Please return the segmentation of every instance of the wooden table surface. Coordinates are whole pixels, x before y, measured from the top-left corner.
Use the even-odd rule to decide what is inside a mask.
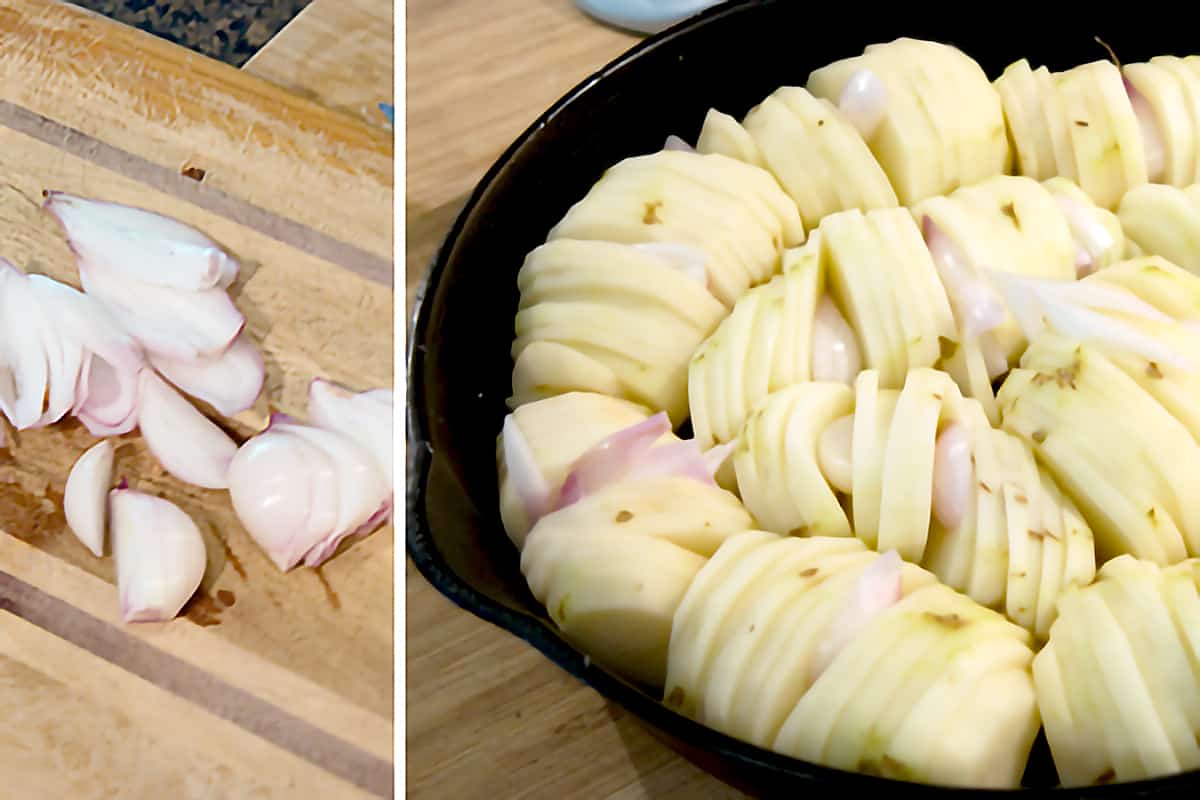
[[[406,586],[407,696],[407,786],[410,797],[506,800],[513,798],[734,798],[742,795],[692,766],[650,736],[635,720],[559,669],[523,642],[457,608],[428,585],[408,561]],[[569,0],[411,0],[407,4],[407,119],[406,276],[408,303],[439,242],[474,185],[503,149],[548,106],[581,80],[637,42],[635,37],[600,26],[578,12]]]
[[[202,588],[179,619],[163,624],[122,625],[111,558],[96,559],[65,529],[61,496],[71,462],[95,440],[76,423],[19,433],[0,453],[0,798],[48,798],[367,798],[393,795],[393,532],[390,525],[348,548],[321,568],[280,573],[234,518],[227,493],[186,486],[162,472],[136,432],[117,439],[117,470],[136,487],[168,497],[191,515],[203,532],[209,559]],[[272,409],[303,416],[307,381],[320,374],[361,389],[393,383],[393,140],[390,133],[220,63],[68,5],[42,0],[0,0],[0,251],[16,265],[78,285],[74,262],[60,231],[39,208],[42,190],[57,189],[155,209],[199,227],[230,249],[244,266],[231,291],[268,366],[264,397],[228,425],[240,438],[259,430]]]

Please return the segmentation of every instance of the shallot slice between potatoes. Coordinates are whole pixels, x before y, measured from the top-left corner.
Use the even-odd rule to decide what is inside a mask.
[[[840,93],[837,104],[839,109],[859,132],[864,140],[870,140],[886,116],[888,99],[886,85],[875,73],[867,69],[861,69],[852,74]]]
[[[814,680],[822,674],[846,646],[877,617],[900,600],[902,593],[902,560],[895,550],[889,550],[874,560],[860,575],[845,604],[831,620],[825,636],[814,654],[810,674]]]

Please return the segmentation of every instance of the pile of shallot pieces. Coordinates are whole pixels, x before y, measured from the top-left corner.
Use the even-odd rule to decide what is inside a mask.
[[[44,208],[60,222],[76,259],[83,292],[42,275],[28,274],[0,258],[0,313],[24,336],[0,339],[0,411],[17,430],[41,429],[74,415],[100,442],[83,454],[71,470],[63,497],[68,527],[97,557],[102,557],[110,533],[124,621],[165,621],[176,616],[198,587],[206,566],[205,546],[196,524],[174,503],[130,488],[125,480],[114,490],[114,437],[137,430],[156,459],[174,478],[206,489],[228,489],[234,512],[280,570],[322,564],[346,538],[370,533],[390,518],[393,502],[391,389],[354,393],[318,377],[309,385],[308,423],[276,414],[266,429],[240,445],[184,396],[199,399],[221,415],[232,416],[253,406],[264,387],[264,361],[228,291],[239,274],[239,263],[208,236],[185,224],[150,211],[48,191]]]

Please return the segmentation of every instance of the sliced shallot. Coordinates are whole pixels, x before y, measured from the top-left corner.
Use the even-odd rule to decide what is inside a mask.
[[[952,239],[942,231],[930,217],[926,216],[922,218],[922,233],[960,324],[966,336],[977,336],[1003,324],[1007,317],[1007,310],[988,282],[975,274],[968,264],[966,257]]]
[[[0,260],[0,316],[6,327],[0,338],[0,368],[6,372],[0,381],[0,408],[19,431],[35,425],[43,416],[49,376],[49,369],[44,336],[53,334],[44,327],[26,275],[7,262]]]
[[[141,384],[141,370],[132,372],[121,370],[96,353],[87,353],[77,381],[76,402],[73,412],[94,436],[117,436],[131,431],[137,426]]]
[[[350,438],[340,433],[311,426],[286,423],[276,427],[305,441],[332,458],[338,486],[338,515],[332,527],[305,555],[306,566],[318,566],[332,554],[343,539],[356,535],[370,523],[378,523],[390,509],[393,495],[392,487],[388,484],[374,457]]]
[[[308,396],[308,414],[311,422],[319,427],[339,432],[352,439],[373,455],[384,473],[389,484],[393,483],[393,392],[389,389],[377,389],[361,392],[352,392],[330,381],[318,378],[310,382]]]
[[[874,560],[859,577],[845,605],[831,620],[824,638],[816,650],[810,674],[814,680],[829,666],[840,652],[873,620],[901,599],[902,593],[902,560],[895,550],[889,550]]]
[[[117,488],[109,494],[111,527],[122,618],[127,623],[165,621],[174,618],[198,588],[204,575],[207,560],[204,542],[197,526],[187,514],[167,500],[124,488]]]
[[[114,458],[114,449],[110,440],[105,439],[88,450],[76,461],[69,474],[63,496],[63,509],[68,527],[83,544],[97,557],[103,557],[107,519],[109,490],[112,478]]]
[[[1074,198],[1058,194],[1055,199],[1064,214],[1075,243],[1090,256],[1084,264],[1081,255],[1077,253],[1076,262],[1077,276],[1085,275],[1095,270],[1095,266],[1105,254],[1110,252],[1116,244],[1111,233],[1097,217],[1093,210]]]
[[[1138,122],[1142,138],[1144,155],[1147,167],[1148,178],[1151,183],[1159,183],[1164,175],[1166,164],[1165,148],[1162,133],[1151,105],[1129,79],[1125,77],[1124,82],[1125,89]]]
[[[820,435],[817,448],[818,464],[824,477],[835,490],[847,495],[852,492],[853,465],[852,450],[854,415],[850,414],[839,418],[830,423]]]
[[[866,141],[871,138],[886,115],[888,98],[886,85],[875,73],[867,69],[861,69],[852,74],[840,93],[837,105],[839,109],[850,121]]]
[[[202,356],[188,360],[179,360],[156,355],[150,355],[150,361],[160,374],[185,393],[207,403],[224,416],[233,416],[251,407],[260,394],[265,376],[264,362],[261,354],[247,332],[243,331],[225,351],[214,356]]]
[[[219,288],[191,291],[140,283],[106,268],[92,266],[82,260],[79,264],[81,281],[87,293],[101,302],[112,314],[121,326],[149,352],[165,357],[183,360],[221,353],[230,346],[243,328],[245,319],[224,290]]]
[[[667,151],[695,152],[695,148],[678,136],[672,134],[668,135],[664,143],[663,149]]]
[[[273,423],[268,429],[244,443],[235,456],[229,468],[230,497],[235,513],[252,537],[282,571],[290,570],[332,529],[338,514],[338,482],[331,459],[303,439],[282,431]]]
[[[229,466],[238,448],[230,437],[150,369],[142,371],[138,417],[138,425],[148,447],[166,471],[184,482],[206,488],[220,489],[228,487]]]
[[[730,443],[702,451],[695,440],[676,440],[660,444],[655,443],[672,430],[666,412],[660,412],[643,421],[614,433],[587,451],[574,462],[560,489],[554,509],[563,508],[608,485],[625,480],[638,480],[651,477],[684,476],[711,485],[716,485],[714,475],[731,453],[734,445]]]
[[[309,566],[317,566],[333,554],[345,538],[368,533],[384,522],[390,512],[393,492],[372,455],[350,438],[339,433],[293,422],[273,420],[267,430],[246,442],[236,453],[229,471],[230,495],[236,513],[251,535],[280,569],[286,571],[302,561]]]
[[[60,222],[77,257],[92,266],[112,271],[139,282],[192,291],[228,286],[236,279],[239,269],[237,262],[214,241],[200,231],[177,220],[139,208],[52,191],[46,193],[45,208]]]
[[[532,450],[517,421],[515,415],[510,413],[505,419],[502,430],[502,451],[507,479],[522,502],[529,528],[552,509],[553,502],[553,492],[538,464]]]
[[[948,531],[956,531],[963,521],[969,500],[969,495],[975,484],[970,440],[966,426],[960,423],[952,423],[943,430],[936,440],[933,478],[932,511],[939,523]]]
[[[826,381],[850,384],[862,369],[862,360],[855,333],[830,297],[824,294],[817,305],[813,323],[811,365],[813,381]]]
[[[1048,324],[1063,335],[1083,341],[1101,342],[1115,346],[1164,364],[1169,364],[1190,372],[1196,367],[1186,356],[1121,319],[1121,315],[1136,317],[1159,323],[1168,322],[1172,319],[1130,292],[1120,288],[1084,281],[1051,281],[996,272],[993,277],[1001,287],[1015,316],[1027,337],[1031,339]]]

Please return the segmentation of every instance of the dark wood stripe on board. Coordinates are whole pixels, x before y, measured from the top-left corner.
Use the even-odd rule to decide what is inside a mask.
[[[0,610],[8,612],[212,713],[381,798],[394,797],[394,770],[393,765],[213,675],[151,645],[7,573],[0,571]]]
[[[296,221],[263,209],[133,153],[128,152],[8,101],[0,100],[0,124],[178,198],[288,245],[317,256],[383,285],[394,286],[394,269],[393,262],[306,226]]]

